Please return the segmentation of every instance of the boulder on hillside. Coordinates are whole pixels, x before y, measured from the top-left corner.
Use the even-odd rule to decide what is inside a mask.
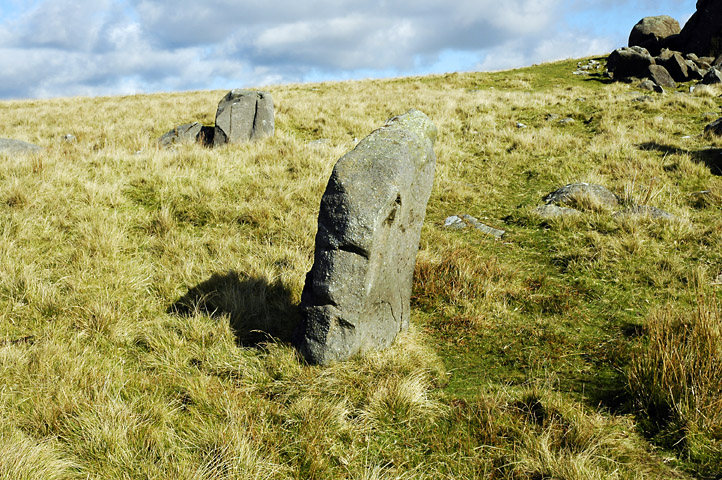
[[[37,152],[44,150],[40,146],[27,142],[21,140],[0,138],[0,154],[21,154]]]
[[[679,52],[664,51],[665,55],[659,57],[658,63],[665,67],[665,68],[676,82],[686,82],[689,78],[688,67],[686,61]]]
[[[679,24],[674,18],[664,15],[660,16],[652,16],[641,19],[633,28],[630,34],[628,44],[630,47],[635,46],[643,47],[655,55],[659,53],[664,45],[664,40],[671,36],[679,34],[681,30]]]
[[[226,94],[219,103],[215,119],[215,129],[213,141],[214,147],[228,143],[240,143],[268,136],[273,136],[275,130],[274,115],[274,104],[271,96],[268,92],[234,89]]]
[[[667,70],[663,66],[659,65],[650,65],[648,68],[648,77],[657,85],[662,86],[660,87],[676,88],[676,84],[674,80]]]
[[[655,60],[646,49],[636,46],[631,47],[623,47],[612,52],[609,56],[607,62],[607,68],[615,80],[625,79],[631,77],[636,77],[641,78],[646,76],[650,65],[655,64]]]
[[[683,27],[674,44],[677,50],[687,53],[694,53],[701,57],[707,56],[716,57],[722,55],[722,3],[718,0],[698,0],[696,6],[696,11]]]
[[[301,299],[302,320],[293,342],[310,363],[325,364],[346,359],[368,350],[388,347],[409,324],[412,279],[422,226],[434,178],[436,159],[433,148],[437,133],[436,127],[426,115],[416,110],[412,110],[391,120],[385,126],[373,132],[336,163],[321,201],[313,265],[307,276]]]

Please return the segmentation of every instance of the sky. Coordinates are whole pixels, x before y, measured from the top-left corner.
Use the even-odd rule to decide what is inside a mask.
[[[0,0],[0,99],[71,97],[218,89],[253,88],[277,84],[509,69],[547,61],[604,54],[626,44],[630,30],[643,16],[670,15],[682,24],[695,12],[695,0],[269,0]]]

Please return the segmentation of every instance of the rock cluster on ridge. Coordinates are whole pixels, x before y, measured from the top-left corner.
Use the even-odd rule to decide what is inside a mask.
[[[307,275],[301,301],[302,321],[294,339],[298,349],[310,363],[327,364],[372,349],[388,347],[409,324],[412,278],[422,225],[434,179],[436,159],[433,148],[437,133],[436,127],[426,115],[415,109],[393,119],[383,127],[373,132],[336,163],[321,201],[313,266]]]

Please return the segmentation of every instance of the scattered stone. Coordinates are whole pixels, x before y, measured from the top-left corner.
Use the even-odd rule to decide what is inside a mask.
[[[648,76],[654,83],[661,87],[676,88],[676,83],[672,77],[664,67],[660,65],[650,65],[648,68],[649,72]]]
[[[653,81],[649,79],[643,79],[639,86],[640,89],[652,91],[659,93],[664,93],[664,89]]]
[[[718,0],[698,0],[696,4],[696,11],[684,26],[675,42],[676,49],[685,52],[694,53],[701,57],[709,56],[718,57],[722,52],[722,3]]]
[[[560,118],[560,115],[552,113],[550,113],[545,116],[545,121],[552,121],[556,120]]]
[[[194,122],[175,127],[160,137],[159,142],[160,146],[165,147],[169,147],[175,144],[183,144],[196,142],[204,127],[199,122]]]
[[[630,34],[628,42],[629,47],[638,46],[645,48],[654,53],[658,53],[664,45],[663,41],[669,37],[680,33],[681,29],[679,23],[673,18],[669,16],[663,15],[661,16],[652,16],[641,19],[633,28]]]
[[[0,154],[20,154],[36,152],[43,150],[40,146],[27,142],[19,140],[13,139],[8,139],[0,138]]]
[[[701,83],[705,85],[709,85],[722,83],[722,75],[719,70],[715,68],[711,68],[703,78]]]
[[[561,207],[557,205],[553,204],[545,204],[534,209],[534,212],[541,216],[545,218],[550,218],[568,216],[575,216],[580,215],[581,211],[571,208],[565,207]]]
[[[465,214],[461,217],[472,226],[477,229],[484,233],[492,235],[498,238],[502,238],[506,231],[497,229],[486,225],[482,223],[472,216],[467,214]]]
[[[302,322],[295,336],[295,345],[310,363],[324,364],[347,359],[356,354],[372,349],[389,347],[399,332],[408,327],[412,278],[422,225],[433,182],[436,160],[433,148],[438,130],[427,116],[415,109],[392,119],[383,127],[373,132],[336,163],[321,201],[313,266],[307,276],[301,299]]]
[[[606,188],[600,185],[585,183],[573,183],[560,188],[544,197],[543,201],[547,204],[554,204],[558,206],[566,206],[575,208],[588,209],[591,207],[598,207],[612,209],[619,205],[619,198]]]
[[[677,218],[677,217],[666,211],[653,206],[641,205],[630,207],[613,214],[613,216],[618,217],[630,216],[635,217],[647,217],[655,219],[673,220]]]
[[[525,123],[517,122],[516,125],[516,127],[520,129],[525,128],[527,128],[527,125],[523,124]]]
[[[685,62],[687,66],[688,79],[698,81],[702,79],[707,73],[709,69],[709,67],[706,69],[701,69],[696,62],[690,60],[686,60]]]
[[[651,96],[647,95],[643,95],[635,98],[631,101],[637,102],[641,102],[639,103],[645,102],[649,102],[653,101],[653,98]]]
[[[718,119],[705,126],[704,133],[705,135],[709,135],[722,136],[722,118],[718,118]]]
[[[315,145],[313,146],[320,145],[324,145],[329,143],[331,141],[327,138],[322,138],[320,139],[314,140],[309,142],[309,145]]]
[[[559,124],[564,125],[569,125],[575,123],[575,119],[574,119],[570,117],[565,117],[567,118],[560,119],[558,122]]]
[[[273,135],[275,130],[273,101],[271,95],[265,92],[235,89],[226,94],[219,103],[215,119],[215,129],[213,141],[213,145],[218,146],[228,143],[241,143]]]
[[[73,143],[77,142],[77,138],[75,135],[71,134],[66,134],[62,136],[62,140],[67,143]]]
[[[647,75],[648,67],[656,62],[646,49],[638,46],[624,47],[612,52],[609,56],[607,62],[607,68],[615,80],[625,79],[631,77],[643,77]]]
[[[466,223],[457,215],[453,215],[446,218],[444,224],[444,228],[459,229],[463,229],[467,227]]]

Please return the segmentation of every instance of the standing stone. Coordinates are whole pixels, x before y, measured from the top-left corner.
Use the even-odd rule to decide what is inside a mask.
[[[301,301],[302,320],[294,342],[309,362],[319,364],[348,359],[354,355],[372,349],[389,347],[399,333],[409,325],[412,278],[422,225],[434,178],[436,160],[433,148],[437,133],[436,127],[426,115],[415,109],[393,119],[383,127],[373,132],[336,163],[321,201],[313,267],[307,275]]]
[[[275,127],[274,120],[274,107],[271,95],[265,92],[235,89],[227,93],[219,103],[216,115],[213,142],[214,146],[219,146],[228,143],[241,143],[259,138],[273,135]]]

